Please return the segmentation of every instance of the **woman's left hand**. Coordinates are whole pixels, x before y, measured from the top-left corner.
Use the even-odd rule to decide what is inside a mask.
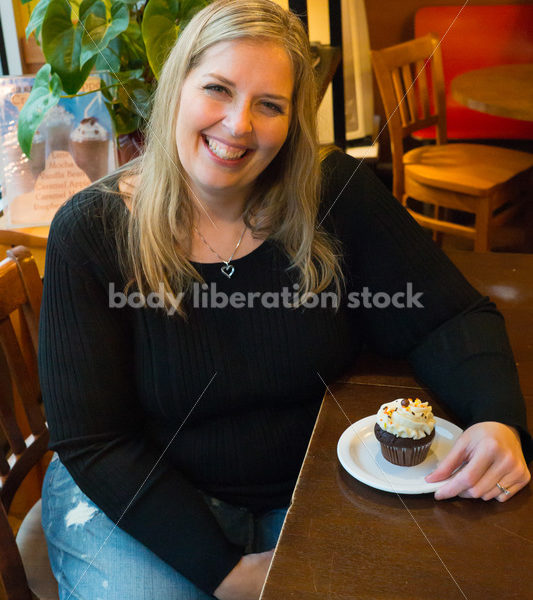
[[[508,500],[530,481],[531,476],[524,458],[518,433],[515,428],[496,422],[480,422],[466,429],[458,439],[450,452],[435,470],[425,478],[429,484],[452,477],[434,494],[437,500],[458,496],[466,498],[481,498],[486,501],[495,498],[501,502]],[[463,467],[452,476],[453,472],[464,463]]]

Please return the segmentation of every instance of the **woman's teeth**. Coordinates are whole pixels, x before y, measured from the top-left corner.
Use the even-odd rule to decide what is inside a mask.
[[[235,160],[242,157],[248,150],[230,150],[230,147],[222,143],[209,138],[206,136],[205,138],[211,151],[220,158],[228,160]]]

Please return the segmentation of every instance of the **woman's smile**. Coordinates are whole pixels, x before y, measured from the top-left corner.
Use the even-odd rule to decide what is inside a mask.
[[[250,148],[227,143],[211,136],[203,135],[203,139],[209,151],[213,154],[215,159],[219,159],[223,160],[223,164],[228,162],[228,166],[232,164],[239,164],[245,156],[249,156],[253,150]]]
[[[243,204],[255,180],[265,170],[284,144],[289,130],[293,85],[293,71],[291,61],[285,49],[275,42],[242,40],[219,42],[208,49],[199,63],[188,75],[183,85],[177,117],[176,140],[178,153],[192,189],[199,199],[208,202],[230,200]]]

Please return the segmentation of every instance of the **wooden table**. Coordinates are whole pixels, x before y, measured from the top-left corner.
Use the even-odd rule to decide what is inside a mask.
[[[533,121],[533,64],[514,64],[496,66],[470,71],[462,74],[453,79],[451,86],[452,96],[460,103],[472,109],[493,115],[529,121]]]
[[[342,469],[336,455],[336,446],[341,433],[352,423],[375,412],[381,403],[398,397],[420,395],[431,397],[413,378],[404,363],[368,359],[354,375],[334,385],[325,397],[308,449],[262,596],[262,600],[443,600],[531,599],[532,593],[528,575],[533,565],[533,497],[531,484],[508,502],[455,499],[437,502],[431,494],[401,496],[376,490],[355,480]],[[529,409],[529,427],[533,426],[533,255],[449,252],[451,257],[476,287],[496,300],[507,321],[510,337]],[[436,415],[451,417],[432,399]]]
[[[29,248],[33,254],[41,276],[44,276],[44,268],[46,248],[49,231],[49,226],[32,227],[16,229],[2,229],[0,223],[0,256],[2,260],[5,256],[6,250],[17,245],[23,245]]]

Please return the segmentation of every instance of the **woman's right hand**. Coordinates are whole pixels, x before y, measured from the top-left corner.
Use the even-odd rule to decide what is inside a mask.
[[[214,591],[214,596],[219,600],[258,600],[260,596],[273,555],[274,549],[260,553],[254,553],[243,556],[238,563]]]

